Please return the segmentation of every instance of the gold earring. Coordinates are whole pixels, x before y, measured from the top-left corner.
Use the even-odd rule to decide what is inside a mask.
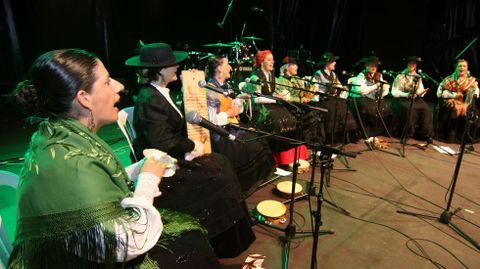
[[[88,128],[90,131],[94,131],[93,130],[95,127],[94,119],[93,114],[91,110],[89,110],[90,115],[89,117]]]

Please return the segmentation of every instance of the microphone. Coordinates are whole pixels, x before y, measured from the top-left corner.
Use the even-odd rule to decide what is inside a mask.
[[[320,65],[318,63],[312,60],[307,60],[309,59],[305,60],[306,63],[314,65]]]
[[[355,76],[355,73],[353,72],[351,72],[343,70],[341,74],[345,76],[350,76],[351,77]]]
[[[383,74],[393,77],[400,72],[391,71],[387,70],[383,70],[382,73]]]
[[[251,7],[250,10],[255,13],[260,14],[264,12],[264,10],[260,8],[256,7]]]
[[[217,87],[212,86],[207,83],[203,80],[201,80],[198,82],[198,86],[202,88],[206,88],[208,89],[224,95],[226,97],[233,93],[233,91],[229,89],[225,89]]]
[[[198,114],[197,111],[191,111],[187,112],[185,117],[187,122],[191,124],[197,125],[227,138],[232,141],[233,141],[237,138],[236,137],[228,132],[228,131],[221,127],[216,125],[213,123],[207,120]]]
[[[250,78],[246,78],[245,81],[246,83],[250,83],[262,86],[264,85],[264,83],[258,80],[259,79],[255,80]]]

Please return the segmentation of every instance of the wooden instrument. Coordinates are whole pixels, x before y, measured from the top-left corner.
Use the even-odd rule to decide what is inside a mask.
[[[198,86],[198,82],[205,79],[205,75],[204,71],[194,70],[183,70],[181,74],[182,79],[183,97],[185,114],[190,111],[195,111],[204,118],[208,118],[208,112],[206,94],[206,90]],[[208,130],[201,127],[197,125],[193,125],[187,122],[187,134],[189,139],[194,140],[201,142],[204,146],[204,153],[209,154],[212,152],[211,147],[210,134]]]
[[[253,216],[258,220],[256,221],[264,222],[268,224],[278,224],[286,222],[285,213],[286,215],[287,207],[283,203],[273,200],[264,200],[257,205],[253,212]]]

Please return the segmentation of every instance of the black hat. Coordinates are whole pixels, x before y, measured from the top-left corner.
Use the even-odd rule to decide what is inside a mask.
[[[298,64],[298,60],[296,58],[288,56],[286,56],[282,61],[283,64]]]
[[[358,61],[355,65],[361,65],[363,64],[365,66],[373,64],[378,66],[382,64],[377,56],[367,56],[369,57],[365,57]]]
[[[422,61],[422,59],[420,57],[416,56],[409,56],[405,58],[403,58],[403,61],[408,64],[409,63],[413,62],[418,63]]]
[[[318,64],[323,65],[327,64],[327,63],[335,61],[341,58],[337,56],[336,57],[333,53],[329,52],[327,52],[322,55],[320,60]]]
[[[141,47],[139,51],[139,55],[131,57],[124,62],[128,66],[149,68],[173,66],[182,61],[188,56],[188,53],[183,51],[173,51],[169,45],[165,43],[150,43],[152,44],[147,44]]]

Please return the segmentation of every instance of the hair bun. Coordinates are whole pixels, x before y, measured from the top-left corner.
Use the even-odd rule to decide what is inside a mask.
[[[38,106],[39,100],[36,88],[30,80],[25,80],[18,83],[15,89],[12,94],[15,103],[20,106],[25,113],[30,114],[34,114],[38,112]]]

